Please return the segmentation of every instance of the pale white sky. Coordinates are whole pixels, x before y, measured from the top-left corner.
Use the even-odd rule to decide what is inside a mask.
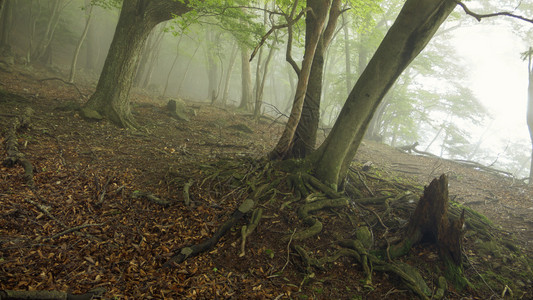
[[[465,79],[469,81],[474,92],[482,104],[486,106],[494,118],[493,128],[494,132],[487,141],[496,148],[502,148],[506,145],[494,145],[508,138],[515,139],[525,139],[529,144],[529,135],[526,122],[527,92],[528,84],[527,62],[521,60],[520,53],[526,51],[528,47],[521,38],[504,25],[491,25],[478,24],[467,26],[454,31],[452,41],[456,48],[458,56],[471,67]]]

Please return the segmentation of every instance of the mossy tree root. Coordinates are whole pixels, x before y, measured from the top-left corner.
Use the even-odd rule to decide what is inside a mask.
[[[396,257],[407,254],[411,247],[419,242],[424,238],[434,241],[438,248],[441,260],[445,263],[447,279],[451,281],[457,289],[462,289],[467,285],[467,281],[462,275],[461,251],[462,247],[464,216],[464,209],[459,219],[449,219],[448,212],[448,181],[446,175],[442,174],[439,179],[435,179],[424,189],[424,193],[417,205],[416,209],[408,223],[407,229],[402,242],[391,247],[389,253],[390,257]]]
[[[173,257],[163,264],[163,267],[172,267],[183,262],[184,261],[189,258],[195,256],[212,248],[217,244],[221,237],[235,225],[240,219],[251,211],[255,205],[255,202],[251,199],[246,199],[233,213],[227,221],[216,231],[212,237],[199,244],[187,246],[179,249]]]
[[[259,223],[262,217],[263,209],[261,208],[257,208],[253,210],[252,216],[249,225],[246,225],[242,226],[241,231],[241,237],[242,241],[241,246],[241,252],[238,257],[242,257],[245,256],[245,246],[247,237],[255,230]]]
[[[302,231],[298,232],[293,235],[288,235],[283,238],[284,242],[288,240],[292,237],[294,241],[303,240],[309,238],[320,233],[323,227],[322,223],[312,216],[309,215],[311,212],[329,208],[343,207],[348,205],[348,198],[337,198],[335,199],[327,199],[319,200],[301,206],[298,210],[298,217],[309,227]]]
[[[373,270],[378,271],[389,272],[397,275],[407,287],[417,294],[423,299],[429,299],[432,293],[420,274],[416,269],[406,264],[397,262],[398,263],[388,263],[380,259],[374,255],[367,252],[366,249],[359,240],[348,239],[339,242],[339,245],[355,251],[359,254],[360,259],[357,259],[357,256],[351,256],[358,260],[362,265],[364,271],[367,276],[367,284],[371,284],[371,265]]]

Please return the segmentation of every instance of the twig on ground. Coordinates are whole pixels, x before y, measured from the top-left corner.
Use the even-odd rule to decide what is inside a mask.
[[[50,237],[45,238],[45,240],[50,240],[67,234],[70,233],[81,230],[82,229],[88,227],[97,226],[101,226],[105,224],[103,223],[99,224],[86,224],[70,228],[54,235]]]

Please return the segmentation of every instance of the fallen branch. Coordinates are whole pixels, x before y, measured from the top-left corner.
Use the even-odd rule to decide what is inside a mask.
[[[163,264],[163,268],[169,267],[173,267],[191,257],[195,256],[212,248],[217,244],[221,237],[235,225],[241,218],[252,210],[256,203],[251,199],[248,198],[237,208],[226,222],[216,231],[212,237],[203,242],[199,244],[187,246],[182,248],[169,260]]]

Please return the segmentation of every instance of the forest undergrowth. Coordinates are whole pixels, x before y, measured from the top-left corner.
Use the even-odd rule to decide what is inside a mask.
[[[77,294],[95,291],[103,298],[146,299],[150,298],[321,299],[409,299],[414,298],[478,299],[501,298],[532,299],[533,190],[518,181],[433,158],[411,155],[381,144],[366,141],[354,161],[342,193],[331,191],[295,164],[268,162],[263,159],[281,133],[282,127],[268,118],[257,123],[248,115],[198,102],[186,102],[196,115],[188,122],[175,120],[166,113],[164,100],[156,100],[139,93],[135,95],[134,114],[144,131],[122,130],[106,122],[86,122],[75,109],[83,102],[76,89],[59,81],[38,81],[31,75],[22,72],[13,74],[0,73],[0,113],[2,162],[9,156],[5,146],[9,139],[8,128],[31,108],[31,121],[15,132],[18,149],[32,165],[32,183],[28,182],[27,170],[18,165],[0,167],[0,290],[60,291]],[[462,255],[466,285],[462,290],[450,283],[436,247],[431,241],[424,241],[411,249],[408,255],[390,259],[388,249],[402,240],[405,229],[426,185],[444,172],[450,183],[450,215],[457,219],[464,211],[465,221]],[[88,96],[90,88],[80,87],[80,92]],[[196,253],[199,245],[209,246]],[[215,240],[229,220],[233,220]]]

